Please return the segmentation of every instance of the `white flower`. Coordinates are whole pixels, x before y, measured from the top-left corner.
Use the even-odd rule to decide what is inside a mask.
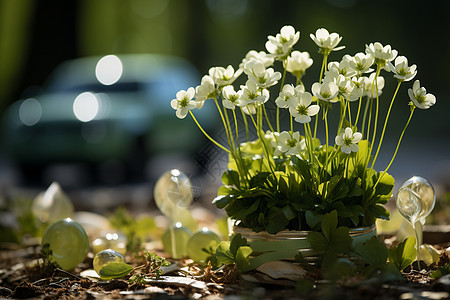
[[[225,108],[230,109],[234,109],[237,104],[238,106],[238,102],[242,92],[241,90],[236,92],[233,86],[232,85],[228,85],[224,87],[222,91],[223,97],[222,103]]]
[[[382,93],[382,89],[384,88],[385,82],[384,78],[381,76],[377,76],[377,80],[378,94],[374,81],[375,73],[371,73],[369,77],[361,77],[364,78],[364,96],[366,96],[370,98],[376,98],[376,97],[381,95]]]
[[[181,119],[185,118],[189,110],[193,109],[197,107],[197,104],[192,100],[195,94],[195,90],[192,86],[187,91],[183,90],[180,90],[176,95],[176,99],[171,100],[171,107],[176,110],[176,116]]]
[[[355,101],[362,97],[364,94],[364,78],[362,77],[356,78],[358,77],[352,77],[351,80],[354,86],[354,87],[347,99],[350,101]]]
[[[333,33],[329,34],[329,33],[326,29],[322,28],[319,29],[318,28],[315,35],[311,34],[310,35],[311,38],[321,50],[326,52],[328,53],[332,51],[337,51],[342,49],[346,47],[344,46],[336,47],[342,39],[337,33]]]
[[[246,63],[251,60],[260,61],[266,68],[272,66],[274,62],[274,58],[268,55],[267,54],[266,52],[262,51],[258,52],[254,50],[250,50],[246,55],[239,66],[240,69],[244,69],[245,63]]]
[[[322,81],[323,83],[328,82],[332,82],[336,83],[340,74],[337,68],[332,68],[332,69],[325,72],[324,77]]]
[[[280,32],[275,36],[268,36],[268,40],[266,43],[266,48],[271,56],[278,58],[282,58],[286,57],[293,46],[299,39],[300,35],[300,31],[295,31],[294,27],[290,26],[291,25],[286,25],[281,28]]]
[[[288,106],[288,101],[289,101],[293,98],[295,98],[295,94],[296,94],[294,87],[290,84],[286,84],[283,88],[278,97],[276,98],[275,103],[278,107],[283,108],[287,108]]]
[[[274,153],[276,156],[279,152],[284,153],[290,155],[297,155],[301,153],[306,147],[305,140],[301,138],[299,131],[295,132],[291,135],[291,133],[286,131],[284,131],[279,134],[278,139],[278,143],[277,150],[279,150]]]
[[[325,81],[321,84],[317,82],[313,84],[311,89],[313,94],[319,99],[323,101],[330,102],[337,96],[339,91],[338,87],[335,82],[331,81]]]
[[[247,104],[247,105],[242,107],[242,111],[246,114],[248,115],[252,115],[256,114],[256,109],[257,107],[255,103],[249,103],[251,104]]]
[[[251,60],[245,64],[244,68],[244,72],[248,75],[249,80],[255,83],[261,88],[266,88],[277,84],[279,79],[281,79],[281,72],[275,72],[273,68],[265,69],[263,62]]]
[[[320,109],[319,105],[311,105],[312,101],[312,95],[307,92],[299,92],[297,95],[289,105],[290,114],[294,117],[296,122],[303,123],[308,123],[311,121],[311,117],[318,113]]]
[[[350,101],[355,101],[359,99],[362,95],[362,89],[358,89],[352,80],[342,75],[339,75],[336,82],[337,85],[339,90],[339,94],[343,96],[346,99]]]
[[[410,98],[416,107],[420,108],[421,109],[427,109],[434,105],[436,103],[436,99],[434,95],[429,93],[427,94],[426,90],[424,87],[420,87],[420,81],[416,80],[413,85],[413,88],[408,89],[408,93]]]
[[[383,46],[381,43],[377,42],[374,43],[369,43],[371,44],[367,45],[366,46],[365,52],[373,57],[376,64],[378,64],[386,70],[389,71],[389,68],[386,68],[386,62],[394,60],[397,55],[398,52],[396,50],[392,50],[390,45]]]
[[[327,72],[334,70],[335,70],[340,74],[348,78],[352,77],[352,76],[356,75],[356,71],[351,68],[351,63],[350,65],[351,58],[349,55],[345,55],[342,59],[341,62],[330,62],[328,65],[328,71]]]
[[[312,65],[313,61],[310,57],[309,53],[307,52],[293,51],[289,57],[287,59],[286,70],[294,75],[298,77],[300,77],[305,73],[306,69],[310,67]]]
[[[261,104],[266,102],[269,98],[269,91],[265,89],[261,90],[258,87],[255,82],[248,80],[250,81],[247,81],[246,85],[242,87],[242,93],[239,99],[239,101],[238,105],[242,107],[251,104]]]
[[[265,140],[269,142],[270,142],[271,147],[275,150],[277,148],[277,144],[279,133],[280,132],[272,132],[271,130],[267,130],[265,134]]]
[[[393,72],[394,73],[394,77],[400,80],[401,81],[409,81],[413,79],[417,73],[416,66],[415,64],[409,67],[407,58],[404,56],[398,56],[395,60],[395,66],[390,62],[388,62],[389,67],[392,73]]]
[[[239,70],[235,72],[234,73],[234,69],[230,64],[226,69],[222,67],[214,67],[209,69],[209,75],[214,81],[217,85],[222,86],[229,85],[233,83],[236,79],[242,72],[242,70]]]
[[[341,151],[345,153],[346,154],[348,154],[352,152],[358,152],[359,148],[357,144],[361,139],[362,138],[362,134],[358,132],[353,133],[352,129],[348,126],[342,134],[335,137],[335,141],[336,145],[341,146]]]
[[[349,60],[350,67],[354,70],[360,75],[365,73],[369,73],[373,71],[373,69],[369,68],[372,66],[374,62],[374,58],[373,56],[369,54],[365,54],[360,52],[355,55],[351,60]]]
[[[210,98],[214,98],[215,96],[215,84],[213,78],[207,75],[206,75],[202,77],[201,83],[200,85],[196,87],[196,98],[197,108],[201,108],[206,100]]]

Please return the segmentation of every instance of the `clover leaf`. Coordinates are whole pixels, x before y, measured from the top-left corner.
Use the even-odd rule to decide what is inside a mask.
[[[223,241],[219,244],[216,250],[215,256],[219,264],[223,264],[228,265],[235,263],[240,271],[243,272],[250,270],[251,268],[249,257],[253,250],[249,247],[246,238],[245,240],[240,233],[233,236],[231,242]]]
[[[331,212],[324,215],[321,222],[321,226],[322,232],[318,232],[314,231],[310,232],[308,236],[308,240],[313,248],[320,251],[332,251],[335,253],[344,253],[348,251],[351,246],[352,240],[349,234],[349,229],[346,227],[337,227],[338,222],[337,215],[337,211],[335,210]]]
[[[410,236],[398,245],[391,248],[388,253],[389,261],[393,263],[400,271],[411,264],[415,259],[417,255],[417,251],[415,247],[416,243],[416,239],[412,236]]]

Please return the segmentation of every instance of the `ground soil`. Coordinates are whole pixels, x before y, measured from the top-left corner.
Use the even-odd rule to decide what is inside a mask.
[[[334,283],[316,278],[309,278],[315,280],[314,286],[305,291],[293,282],[285,280],[261,280],[259,284],[242,279],[236,269],[228,268],[215,271],[209,268],[201,268],[189,261],[178,261],[179,266],[184,266],[183,271],[178,268],[173,272],[162,276],[160,280],[153,280],[140,284],[130,284],[126,279],[118,279],[104,282],[88,277],[83,277],[84,271],[92,268],[92,253],[85,260],[69,273],[59,269],[49,271],[42,270],[42,266],[35,263],[39,257],[40,245],[36,243],[32,243],[26,246],[3,245],[0,254],[0,298],[13,299],[33,298],[40,299],[196,299],[254,299],[258,298],[265,299],[448,299],[450,290],[449,280],[435,280],[429,276],[436,266],[426,267],[418,271],[416,264],[404,270],[403,274],[404,280],[387,282],[364,280],[354,278]],[[448,242],[434,245],[439,249],[450,246]]]

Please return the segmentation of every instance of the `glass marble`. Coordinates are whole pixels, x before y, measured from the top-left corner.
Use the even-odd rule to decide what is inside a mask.
[[[74,208],[72,203],[68,196],[64,193],[61,187],[57,182],[53,182],[47,189],[45,192],[41,193],[33,200],[32,207],[32,211],[33,215],[39,219],[42,223],[46,223],[50,224],[57,221],[68,217],[72,217],[74,212]]]
[[[210,254],[209,254],[202,250],[203,248],[207,249],[211,247],[215,250],[217,246],[221,240],[219,236],[215,233],[211,231],[204,227],[203,229],[194,233],[190,238],[187,245],[187,250],[189,258],[193,260],[198,263],[204,263]]]
[[[117,262],[121,262],[126,263],[126,261],[124,257],[118,252],[111,249],[106,249],[99,252],[94,256],[93,263],[93,267],[95,271],[99,274],[101,269],[106,265],[110,263]]]
[[[191,214],[187,208],[192,202],[193,198],[192,186],[190,181],[186,174],[176,169],[167,172],[161,176],[155,184],[154,193],[154,199],[157,206],[164,215],[169,219],[172,224],[179,222],[192,231],[197,230],[197,225]]]
[[[175,259],[179,259],[187,256],[187,244],[189,239],[191,235],[191,231],[178,222],[173,226],[169,227],[164,233],[162,237],[162,241],[164,249],[164,251],[168,253],[171,257]]]
[[[127,254],[126,253],[127,239],[125,235],[119,232],[115,232],[111,231],[112,232],[104,232],[98,237],[92,241],[92,245],[93,253],[96,254],[101,251],[107,249],[111,249],[116,251],[123,255]]]
[[[67,218],[51,224],[44,232],[42,239],[42,244],[49,244],[53,254],[53,259],[63,270],[71,270],[74,268],[85,259],[89,250],[89,240],[87,234],[81,225],[69,218]]]

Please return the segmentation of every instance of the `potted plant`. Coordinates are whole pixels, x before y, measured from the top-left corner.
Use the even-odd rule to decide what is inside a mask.
[[[219,188],[218,197],[212,202],[219,208],[223,208],[235,224],[235,230],[252,241],[263,237],[268,240],[291,240],[291,248],[273,244],[253,245],[252,253],[276,251],[260,262],[286,258],[300,248],[326,249],[334,239],[337,250],[345,250],[349,243],[339,249],[339,241],[349,241],[350,235],[363,236],[362,242],[374,234],[376,218],[389,219],[389,213],[383,206],[392,196],[394,178],[387,173],[395,158],[405,132],[416,109],[426,109],[435,104],[435,96],[427,93],[417,79],[408,91],[410,113],[389,164],[381,172],[374,169],[386,132],[393,105],[401,86],[416,76],[416,65],[409,65],[406,57],[397,55],[397,51],[378,42],[367,44],[364,51],[353,56],[345,55],[339,60],[328,62],[334,52],[345,48],[339,45],[341,37],[322,28],[309,36],[318,45],[322,60],[318,81],[308,88],[301,80],[313,62],[308,53],[293,50],[301,34],[291,26],[284,26],[276,36],[268,36],[266,51],[249,51],[237,70],[232,67],[214,67],[203,77],[199,86],[179,91],[171,103],[178,118],[184,118],[189,114],[207,138],[229,155],[228,169],[222,175],[223,185]],[[217,107],[227,140],[227,144],[221,144],[206,133],[195,117],[195,109],[201,109],[206,101],[213,101]],[[384,85],[384,73],[398,82],[385,115],[380,115],[380,98]],[[246,83],[236,88],[233,84],[240,76]],[[336,124],[328,124],[331,113],[338,117]],[[252,131],[256,138],[250,138]],[[322,136],[318,131],[324,129]]]

